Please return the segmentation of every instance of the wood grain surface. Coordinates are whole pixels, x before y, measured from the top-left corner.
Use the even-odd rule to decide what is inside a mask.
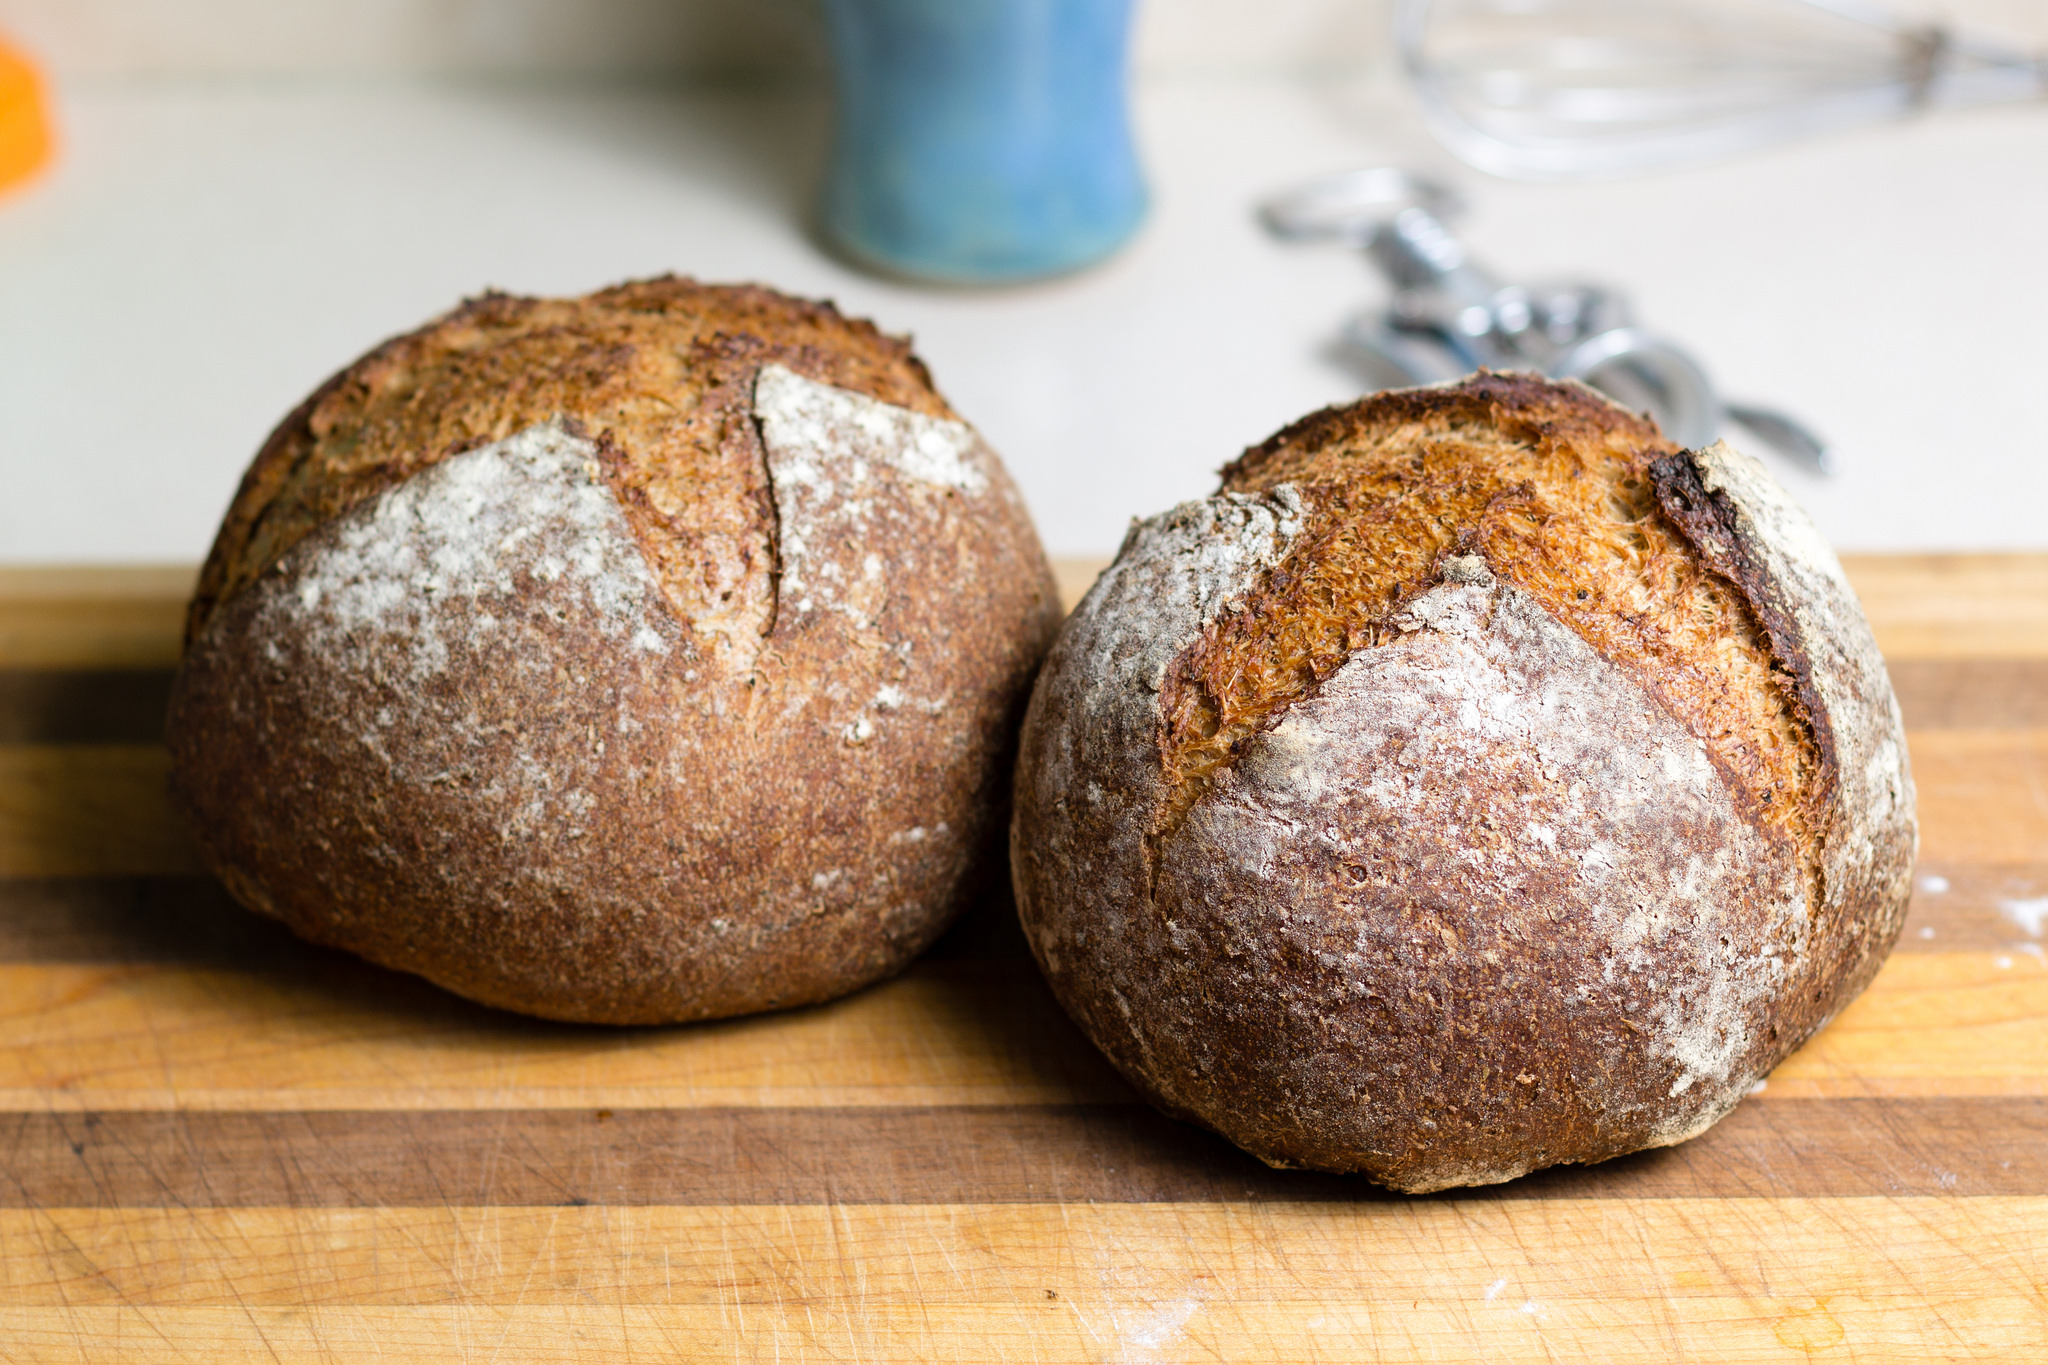
[[[1004,901],[981,905],[903,977],[818,1009],[688,1028],[608,1030],[517,1019],[299,941],[238,909],[203,871],[165,799],[160,723],[190,570],[0,570],[0,1361],[676,1361],[2048,1360],[2048,555],[1850,559],[1888,658],[1907,722],[1923,820],[1923,851],[1905,937],[1874,985],[1723,1123],[1685,1146],[1442,1197],[1399,1198],[1356,1180],[1272,1170],[1139,1104],[1050,1001]],[[1100,565],[1059,565],[1071,602]]]

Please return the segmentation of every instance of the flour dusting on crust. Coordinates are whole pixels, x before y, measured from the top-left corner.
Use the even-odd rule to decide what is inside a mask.
[[[447,670],[453,648],[473,648],[487,639],[528,581],[553,585],[585,622],[638,650],[666,655],[671,644],[648,620],[658,589],[614,497],[599,475],[596,446],[554,425],[538,425],[499,442],[447,458],[390,489],[334,524],[334,535],[288,558],[295,580],[294,601],[277,607],[335,646],[352,631],[409,639],[412,673],[418,680]]]
[[[777,512],[776,634],[831,627],[848,633],[851,647],[895,658],[908,680],[911,647],[884,620],[900,584],[933,581],[941,570],[920,560],[917,547],[962,513],[945,504],[963,498],[972,509],[993,495],[994,455],[966,423],[935,418],[805,378],[780,365],[769,364],[756,377],[754,404]],[[941,716],[953,701],[947,692],[888,684],[867,695],[843,698],[831,730],[841,744],[867,746],[895,716]],[[876,550],[882,543],[896,547],[887,555]]]
[[[1588,1045],[1604,1037],[1662,1061],[1663,1114],[1645,1114],[1660,1141],[1718,1117],[1747,1091],[1770,1007],[1801,947],[1803,896],[1793,859],[1747,822],[1703,746],[1627,677],[1515,587],[1475,578],[1469,568],[1415,600],[1393,623],[1402,633],[1383,647],[1354,654],[1325,685],[1254,742],[1162,857],[1161,895],[1187,932],[1228,936],[1255,970],[1260,959],[1324,955],[1327,999],[1406,999],[1433,980],[1458,979],[1487,1022],[1469,1041],[1427,1032],[1405,1045],[1416,1066],[1447,1076],[1492,1063],[1505,1097],[1524,1085],[1564,1093],[1554,1053],[1515,1042],[1563,1026]],[[1276,1062],[1303,1094],[1346,1088],[1378,1069],[1372,1045],[1334,1076],[1315,997],[1304,995],[1295,1017],[1271,1021]],[[1405,1189],[1500,1180],[1525,1171],[1492,1165],[1412,1173]],[[1285,924],[1263,948],[1231,908],[1239,903],[1291,904]],[[1734,909],[1755,897],[1772,907],[1762,924]],[[1431,966],[1417,973],[1412,942],[1428,942]],[[1229,1100],[1189,1095],[1180,1102],[1205,1108]],[[1324,1039],[1310,1056],[1292,1051],[1303,1038]]]
[[[450,457],[373,497],[304,539],[250,590],[259,609],[252,634],[272,667],[344,669],[330,681],[335,718],[356,717],[358,751],[392,783],[408,786],[454,785],[472,790],[500,840],[513,843],[550,828],[576,835],[592,825],[608,750],[646,725],[620,689],[592,689],[580,699],[592,709],[587,743],[562,745],[513,709],[499,687],[512,674],[555,676],[574,641],[603,641],[644,684],[690,651],[599,468],[595,444],[545,423],[492,444]],[[552,626],[558,630],[556,659],[535,637]],[[351,661],[374,660],[367,679],[345,670]]]
[[[1112,933],[1144,892],[1139,841],[1159,799],[1161,771],[1155,741],[1158,695],[1173,659],[1285,556],[1304,523],[1302,498],[1291,485],[1266,495],[1226,494],[1182,505],[1132,526],[1120,552],[1070,616],[1037,681],[1037,695],[1061,695],[1069,711],[1056,727],[1027,720],[1019,772],[1033,772],[1039,789],[1058,794],[1045,826],[1029,845],[1013,840],[1013,860],[1035,866],[1074,858],[1098,869],[1103,877],[1094,897]],[[1036,938],[1040,956],[1056,963],[1062,950],[1058,930],[1049,930]]]
[[[777,364],[762,367],[755,386],[754,409],[761,432],[778,514],[778,614],[836,610],[861,625],[872,623],[886,598],[890,565],[869,550],[875,520],[904,478],[939,489],[974,495],[984,493],[990,483],[982,465],[990,458],[973,429],[963,423],[934,418],[804,378]]]
[[[1918,846],[1915,791],[1904,741],[1903,721],[1882,656],[1861,606],[1838,560],[1801,508],[1756,460],[1721,441],[1692,456],[1704,487],[1729,501],[1739,534],[1767,571],[1774,603],[1791,625],[1791,646],[1805,657],[1819,702],[1821,742],[1830,749],[1839,789],[1833,806],[1840,816],[1824,834],[1821,861],[1823,882],[1816,910],[1822,958],[1854,957],[1841,999],[1851,998],[1870,979],[1900,930]],[[1874,922],[1863,922],[1858,906],[1882,907]]]
[[[1133,524],[1118,555],[1076,610],[1070,641],[1063,641],[1061,657],[1085,675],[1158,693],[1170,665],[1217,616],[1232,606],[1268,570],[1279,563],[1303,525],[1303,505],[1298,489],[1285,484],[1266,495],[1227,494],[1181,504],[1158,516]]]
[[[1557,459],[1623,459],[1644,496],[1583,519],[1591,542],[1660,516],[1658,565],[1688,565],[1703,591],[1678,596],[1750,652],[1728,685],[1764,689],[1794,742],[1811,734],[1821,775],[1810,789],[1772,766],[1764,783],[1699,724],[1699,699],[1574,617],[1571,531],[1534,558],[1451,520],[1356,528],[1366,550],[1404,556],[1393,616],[1374,615],[1307,679],[1296,655],[1204,656],[1222,692],[1256,690],[1274,669],[1289,705],[1237,727],[1223,710],[1176,706],[1171,718],[1219,760],[1178,786],[1161,682],[1236,596],[1264,612],[1342,613],[1387,599],[1316,571],[1334,538],[1301,558],[1301,507],[1347,506],[1342,475],[1315,464],[1317,442],[1347,439],[1347,421],[1380,420],[1396,502],[1433,488],[1428,444],[1453,418],[1419,401],[1318,413],[1252,453],[1228,476],[1276,501],[1209,499],[1139,526],[1065,629],[1032,700],[1020,758],[1011,857],[1021,920],[1059,999],[1125,1075],[1166,1112],[1204,1124],[1273,1164],[1359,1172],[1406,1192],[1494,1182],[1557,1163],[1594,1162],[1699,1134],[1870,979],[1895,934],[1911,862],[1913,796],[1896,705],[1866,623],[1832,552],[1765,473],[1723,446],[1692,455],[1596,413]],[[1542,381],[1483,376],[1473,384],[1489,402]],[[1463,418],[1554,439],[1552,426],[1510,427],[1498,404]]]
[[[1058,622],[1056,589],[1021,498],[994,455],[950,411],[905,343],[815,303],[666,279],[561,301],[489,296],[369,354],[306,400],[258,454],[202,576],[166,721],[174,798],[191,816],[209,862],[243,899],[312,938],[427,977],[479,1001],[563,1019],[638,1024],[716,1017],[825,1000],[899,970],[977,896],[999,824],[1017,715]],[[776,608],[783,567],[801,593]]]

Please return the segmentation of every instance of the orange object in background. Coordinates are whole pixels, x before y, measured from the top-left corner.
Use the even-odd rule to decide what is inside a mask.
[[[54,139],[46,102],[43,78],[33,62],[0,39],[0,193],[30,178],[47,163],[54,149]]]

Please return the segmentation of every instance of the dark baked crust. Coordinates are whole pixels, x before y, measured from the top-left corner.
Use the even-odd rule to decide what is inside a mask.
[[[1211,693],[1232,691],[1223,679],[1258,681],[1266,694],[1232,730],[1257,729],[1318,685],[1409,597],[1433,584],[1444,555],[1476,554],[1658,698],[1698,736],[1767,821],[1801,838],[1816,755],[1810,719],[1741,583],[1702,556],[1659,502],[1654,470],[1677,451],[1651,424],[1584,387],[1528,375],[1481,373],[1458,385],[1383,393],[1363,403],[1313,414],[1246,454],[1223,473],[1225,490],[1250,493],[1289,483],[1300,488],[1311,515],[1300,542],[1273,575],[1273,598],[1217,624],[1178,669],[1170,702],[1184,705],[1184,681],[1196,674]]]
[[[326,385],[279,428],[248,475],[206,568],[170,713],[175,789],[218,872],[241,900],[312,938],[415,972],[486,1003],[559,1018],[626,1024],[704,1018],[827,999],[901,968],[942,930],[998,856],[1009,754],[1029,681],[1058,621],[1054,585],[1026,511],[998,461],[951,417],[906,345],[820,306],[757,290],[662,279],[573,300],[487,298],[378,349]],[[827,450],[824,485],[779,486],[759,407],[771,371],[797,400],[940,424],[958,458],[935,474]],[[805,574],[855,588],[781,603],[778,586]]]
[[[1272,1163],[1352,1170],[1408,1191],[1498,1181],[1553,1162],[1597,1160],[1696,1134],[1867,983],[1898,931],[1914,847],[1910,775],[1884,668],[1838,565],[1759,467],[1724,447],[1681,455],[1643,422],[1581,388],[1523,376],[1482,375],[1456,386],[1389,394],[1301,421],[1226,470],[1223,494],[1143,523],[1064,629],[1037,686],[1022,740],[1011,854],[1021,916],[1060,999],[1121,1070],[1167,1111],[1208,1125]]]
[[[954,416],[905,340],[885,335],[865,320],[843,318],[829,302],[796,299],[759,286],[716,286],[671,276],[622,284],[579,299],[547,299],[488,293],[413,332],[386,341],[327,381],[279,424],[252,462],[216,536],[188,614],[187,642],[198,634],[217,605],[251,582],[302,537],[364,500],[449,456],[561,416],[610,439],[609,477],[678,614],[694,622],[723,613],[765,612],[766,577],[754,572],[772,531],[751,412],[751,380],[762,363],[775,358],[823,382],[941,418]]]

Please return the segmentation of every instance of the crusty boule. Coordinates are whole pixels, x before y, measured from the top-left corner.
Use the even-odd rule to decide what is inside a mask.
[[[1453,386],[1391,392],[1307,417],[1231,464],[1216,495],[1138,524],[1054,644],[1027,714],[1017,776],[1011,859],[1019,909],[1035,955],[1068,1011],[1130,1080],[1166,1112],[1207,1125],[1272,1164],[1358,1172],[1406,1192],[1501,1181],[1556,1162],[1593,1162],[1701,1133],[1870,981],[1898,933],[1917,839],[1903,728],[1881,657],[1838,561],[1759,465],[1724,445],[1689,453],[1583,386],[1484,372]]]
[[[637,1023],[707,1018],[828,999],[898,969],[930,943],[999,860],[1009,759],[1028,684],[1058,621],[1054,583],[1023,504],[997,458],[951,411],[905,343],[822,306],[755,289],[662,278],[563,301],[489,295],[368,354],[323,386],[277,429],[249,469],[202,574],[169,716],[174,788],[213,866],[239,900],[303,933],[497,1006],[568,1020]]]

